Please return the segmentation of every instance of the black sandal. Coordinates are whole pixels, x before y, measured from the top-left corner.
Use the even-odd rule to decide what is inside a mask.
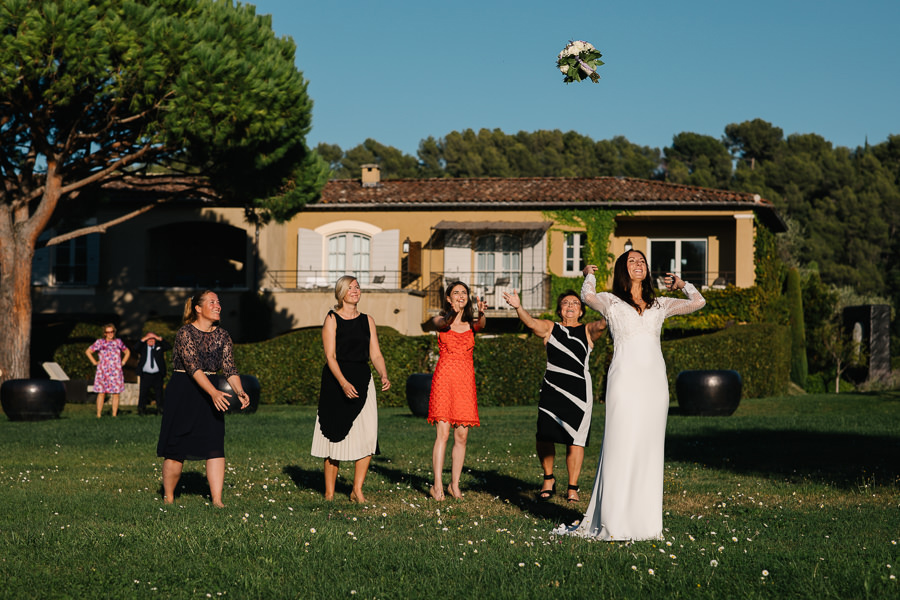
[[[580,501],[580,497],[572,497],[570,492],[574,491],[577,495],[580,490],[579,486],[570,484],[569,483],[567,491],[567,503],[574,503]]]
[[[547,490],[540,490],[538,494],[538,499],[544,501],[548,500],[555,494],[556,490],[556,483],[555,476],[552,474],[548,475],[543,475],[545,481],[553,479],[553,483],[551,488]]]

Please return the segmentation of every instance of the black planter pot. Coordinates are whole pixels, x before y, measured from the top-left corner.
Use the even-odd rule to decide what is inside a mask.
[[[34,379],[13,379],[5,381],[0,388],[0,402],[4,412],[11,421],[30,421],[45,420],[59,417],[66,402],[66,389],[62,381]]]
[[[409,376],[406,382],[406,395],[408,405],[413,415],[420,417],[427,417],[428,414],[432,375],[428,373],[414,373]]]
[[[258,407],[260,399],[261,386],[256,376],[240,374],[241,385],[250,398],[250,402],[247,408],[242,410],[240,400],[234,392],[231,386],[224,377],[218,378],[218,383],[217,388],[221,391],[232,395],[228,398],[229,406],[226,414],[246,414],[255,413]]]
[[[708,416],[728,416],[734,413],[740,403],[742,388],[742,380],[740,374],[733,370],[687,370],[679,373],[676,380],[676,392],[679,405],[683,414],[687,415]]]

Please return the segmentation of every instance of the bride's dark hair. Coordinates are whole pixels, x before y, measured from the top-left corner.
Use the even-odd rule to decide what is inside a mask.
[[[648,309],[656,302],[656,294],[652,284],[649,269],[649,265],[643,252],[633,249],[626,251],[620,255],[616,261],[614,268],[613,285],[612,293],[628,304],[639,310],[639,308],[632,298],[631,287],[631,278],[628,272],[627,263],[628,257],[630,253],[637,253],[644,259],[646,275],[641,283],[641,296]]]

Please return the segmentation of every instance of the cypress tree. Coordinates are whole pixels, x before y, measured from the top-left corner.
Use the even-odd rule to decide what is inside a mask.
[[[789,308],[789,322],[791,330],[791,380],[805,390],[808,371],[808,364],[806,350],[806,338],[800,280],[800,276],[797,268],[790,268],[787,274],[787,297]]]

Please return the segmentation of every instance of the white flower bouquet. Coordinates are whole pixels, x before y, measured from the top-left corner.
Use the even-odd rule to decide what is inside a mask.
[[[564,76],[564,83],[579,82],[588,77],[596,84],[600,78],[595,69],[604,64],[600,59],[602,55],[592,44],[584,41],[576,40],[571,42],[558,54],[557,66]]]

